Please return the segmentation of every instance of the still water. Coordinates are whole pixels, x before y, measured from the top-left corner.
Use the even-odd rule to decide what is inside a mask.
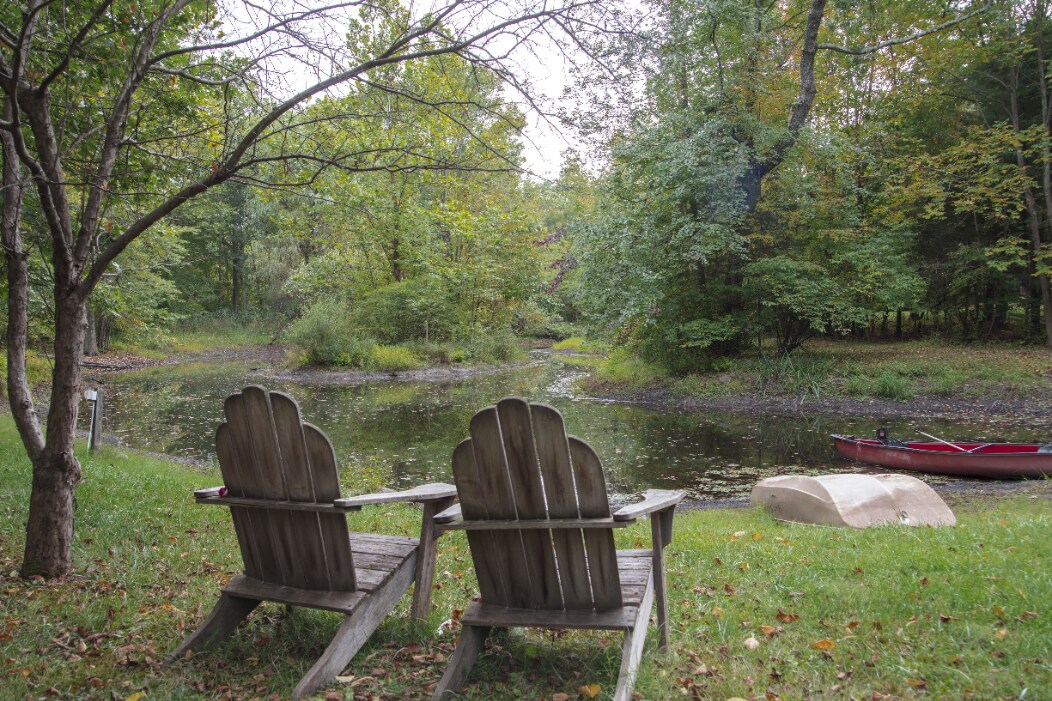
[[[865,471],[865,466],[839,460],[832,447],[829,433],[870,435],[878,423],[872,418],[785,416],[659,410],[592,399],[578,393],[576,383],[587,371],[540,353],[531,363],[495,374],[448,382],[384,380],[341,387],[275,380],[266,369],[255,369],[248,363],[208,363],[161,367],[103,378],[106,395],[105,432],[130,447],[204,461],[214,461],[214,433],[222,418],[222,398],[250,383],[285,391],[299,402],[304,419],[320,427],[333,441],[346,493],[370,491],[383,486],[399,489],[430,481],[451,481],[449,460],[452,448],[467,435],[468,420],[476,410],[509,394],[552,404],[564,414],[568,431],[589,441],[603,461],[612,498],[620,503],[650,487],[686,489],[692,499],[716,499],[747,496],[755,481],[778,474]],[[898,418],[884,422],[898,438],[916,438],[915,429],[958,439],[997,440],[1037,440],[1040,436],[957,423]],[[930,477],[929,483],[953,479]]]

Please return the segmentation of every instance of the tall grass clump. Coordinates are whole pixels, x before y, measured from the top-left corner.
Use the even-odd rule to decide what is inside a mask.
[[[761,390],[770,394],[799,397],[810,396],[819,397],[830,392],[830,379],[835,367],[835,361],[831,358],[784,354],[778,356],[762,357],[756,361],[757,382]]]
[[[630,350],[622,347],[614,350],[599,364],[595,374],[596,379],[602,382],[611,383],[633,387],[641,387],[655,383],[662,379],[664,374],[659,368],[646,362]]]

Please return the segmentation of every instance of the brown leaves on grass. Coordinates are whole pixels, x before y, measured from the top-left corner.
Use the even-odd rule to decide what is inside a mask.
[[[799,619],[799,615],[796,614],[783,612],[783,610],[779,609],[776,615],[777,620],[781,622],[786,623],[795,621]]]
[[[810,646],[813,649],[824,651],[828,651],[833,649],[836,647],[836,643],[832,640],[828,639],[822,639],[811,643]]]

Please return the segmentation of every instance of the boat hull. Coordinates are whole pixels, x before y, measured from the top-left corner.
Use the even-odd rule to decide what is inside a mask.
[[[974,453],[935,443],[909,443],[904,447],[883,444],[873,439],[861,439],[848,436],[833,435],[834,444],[840,456],[850,460],[911,471],[972,477],[1003,479],[1038,478],[1052,475],[1052,453],[1038,453],[1039,444],[986,444],[964,443],[958,444],[966,450],[976,449]]]

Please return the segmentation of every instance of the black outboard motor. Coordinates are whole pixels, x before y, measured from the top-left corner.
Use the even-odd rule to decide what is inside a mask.
[[[888,429],[884,427],[876,429],[876,438],[881,444],[894,447],[907,447],[906,443],[891,437]]]

